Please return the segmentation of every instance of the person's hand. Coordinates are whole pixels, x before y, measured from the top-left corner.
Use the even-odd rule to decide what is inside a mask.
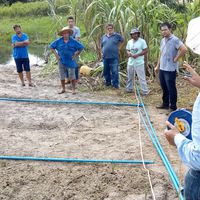
[[[186,69],[191,75],[191,77],[186,77],[185,75],[184,79],[187,80],[193,85],[199,88],[200,88],[200,77],[190,65],[189,65],[185,60],[183,65]]]
[[[155,72],[158,72],[159,70],[159,66],[157,64],[156,67],[154,69]]]
[[[60,61],[60,59],[59,55],[55,55],[57,61]]]
[[[168,141],[170,145],[176,146],[174,140],[175,135],[179,134],[180,133],[177,128],[168,121],[166,121],[166,125],[171,129],[169,130],[165,130],[164,132],[165,136]]]
[[[135,54],[131,56],[135,59],[139,57],[139,55],[137,54]]]
[[[128,58],[131,57],[132,57],[132,56],[131,52],[127,52]]]
[[[174,63],[178,62],[178,58],[176,57],[173,59]]]
[[[74,60],[78,57],[79,53],[79,51],[76,51],[73,56],[72,59],[73,60]]]

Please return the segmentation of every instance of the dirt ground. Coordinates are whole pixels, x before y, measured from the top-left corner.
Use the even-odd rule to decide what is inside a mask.
[[[0,101],[0,155],[47,157],[91,159],[124,159],[141,160],[139,140],[139,124],[137,108],[131,107],[104,106],[67,104],[63,105],[36,103],[21,103]],[[14,161],[0,160],[0,200],[100,200],[148,200],[152,199],[147,173],[144,169],[142,165],[119,164],[96,164],[62,163],[30,161]],[[67,100],[125,102],[122,88],[120,91],[109,89],[103,92],[81,92],[81,88],[75,96],[70,93],[58,95],[59,83],[57,76],[49,76],[44,78],[40,76],[41,68],[32,68],[33,79],[37,86],[32,88],[21,86],[14,66],[0,66],[0,97],[32,98],[37,99],[54,99]],[[166,170],[153,145],[143,125],[141,124],[142,145],[144,158],[146,160],[153,160],[155,164],[146,166],[150,171],[151,179],[155,195],[157,200],[178,200],[178,197],[173,187]],[[152,106],[147,107],[152,122],[167,155],[179,177],[182,178],[184,170],[177,155],[176,149],[170,147],[163,136],[163,131],[165,127],[164,123],[167,118],[167,113],[158,111]],[[132,101],[136,103],[134,96]]]

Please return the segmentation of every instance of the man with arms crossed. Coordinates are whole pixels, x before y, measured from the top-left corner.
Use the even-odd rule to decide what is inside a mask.
[[[28,46],[30,43],[27,34],[23,33],[20,25],[14,25],[13,28],[16,33],[12,37],[13,56],[15,61],[17,70],[22,86],[25,86],[25,82],[23,76],[23,71],[26,71],[26,77],[28,81],[28,85],[31,87],[34,86],[31,81],[30,65],[28,53]]]

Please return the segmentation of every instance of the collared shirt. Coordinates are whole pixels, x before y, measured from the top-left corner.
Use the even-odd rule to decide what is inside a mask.
[[[127,44],[126,49],[132,53],[130,54],[134,54],[133,55],[141,53],[143,50],[147,48],[147,45],[144,39],[140,38],[137,39],[139,40],[134,41],[133,39],[129,40]],[[134,59],[133,57],[129,57],[128,61],[128,65],[133,66],[138,65],[136,66],[144,64],[144,55],[142,56],[140,56]]]
[[[103,56],[104,59],[118,59],[119,55],[119,51],[118,50],[119,44],[123,42],[124,40],[122,36],[118,33],[113,33],[112,35],[108,36],[107,34],[103,35],[103,36],[101,40],[101,44]]]
[[[13,55],[14,59],[23,58],[28,58],[28,46],[16,46],[18,47],[14,47],[13,50]],[[28,38],[27,34],[23,33],[22,34],[20,38],[17,34],[14,34],[12,37],[12,44],[15,44],[17,42],[22,42],[30,39]]]
[[[65,44],[63,36],[50,44],[50,48],[55,49],[57,50],[59,57],[60,55],[61,63],[64,65],[69,68],[73,68],[77,67],[77,63],[76,60],[71,59],[76,51],[80,51],[84,48],[82,44],[71,37],[69,39]]]
[[[73,32],[72,36],[74,39],[82,37],[81,36],[80,29],[76,26],[75,26],[72,28]]]
[[[192,136],[193,140],[191,141],[181,134],[177,134],[174,139],[176,145],[179,153],[180,157],[184,164],[186,164],[186,165],[194,170],[200,170],[200,92],[194,104],[192,115],[192,128],[191,133],[192,131]]]
[[[182,41],[178,38],[172,34],[168,39],[164,38],[161,40],[160,51],[160,69],[166,71],[176,71],[176,70],[178,67],[178,62],[174,62],[174,58],[176,57],[180,47],[183,45]]]

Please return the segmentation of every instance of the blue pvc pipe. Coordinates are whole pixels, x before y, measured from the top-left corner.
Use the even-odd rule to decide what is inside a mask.
[[[143,107],[147,120],[152,132],[153,132],[153,136],[152,137],[152,133],[150,133],[149,129],[140,111],[138,107],[138,109],[141,117],[143,121],[147,131],[151,139],[163,162],[169,174],[173,184],[174,185],[176,190],[178,193],[180,192],[179,189],[179,182],[178,178],[175,173],[169,161],[164,152],[160,143],[153,127],[151,123],[150,119],[146,110],[145,106],[144,105]],[[140,103],[144,104],[139,92],[138,86],[136,85],[137,94],[140,100]],[[185,200],[184,199],[181,193],[180,194],[180,199],[183,200]],[[153,137],[154,135],[155,139]]]
[[[175,180],[179,186],[179,182],[178,178],[175,173],[169,162],[169,161],[165,153],[164,152],[162,147],[157,136],[157,134],[156,134],[154,129],[152,125],[147,111],[144,105],[143,107],[144,111],[149,125],[152,132],[154,136],[159,148],[161,149],[161,153],[162,153],[167,162],[166,164],[170,166],[168,167],[172,168],[170,169],[175,179]],[[138,90],[139,90],[138,87],[139,86],[135,86],[137,87],[137,92],[140,100],[143,104],[143,101]]]
[[[84,101],[68,100],[55,100],[39,99],[28,99],[12,98],[0,98],[0,101],[7,101],[24,102],[39,103],[43,103],[60,104],[76,104],[93,105],[105,105],[122,106],[135,106],[133,107],[140,106],[141,108],[142,104],[140,104],[129,103],[111,102],[96,102]]]
[[[142,119],[144,123],[146,129],[152,141],[152,142],[154,145],[164,164],[169,174],[173,184],[178,194],[180,192],[179,189],[179,184],[177,184],[176,175],[175,173],[175,176],[172,172],[173,169],[172,168],[168,160],[167,161],[163,155],[164,152],[161,150],[155,140],[151,134],[149,129],[145,121],[144,120],[143,115],[142,117],[141,112],[140,114]],[[181,193],[180,194],[180,199],[183,200],[184,200],[184,199]]]
[[[163,153],[162,151],[159,147],[157,143],[150,132],[150,131],[141,113],[141,111],[139,111],[139,113],[141,117],[143,122],[148,134],[149,134],[150,138],[151,138],[152,142],[161,158],[169,174],[173,184],[174,184],[176,190],[179,189],[176,183],[175,177],[174,176],[171,172],[171,170],[169,166],[168,167],[167,162],[164,156],[163,157]]]
[[[175,173],[169,162],[169,161],[165,153],[164,152],[162,147],[156,134],[154,128],[153,129],[151,122],[150,124],[150,120],[146,111],[145,111],[148,122],[152,132],[155,138],[156,142],[157,142],[159,147],[163,153],[163,155],[168,162],[167,164],[170,165],[170,166],[172,173],[174,176],[178,185],[179,185],[179,181],[178,178]]]
[[[56,158],[38,157],[32,157],[14,156],[0,156],[0,160],[25,160],[40,161],[57,162],[70,162],[87,163],[105,163],[122,164],[143,164],[143,161],[139,160],[96,160],[84,159],[80,159],[62,158]],[[147,164],[154,164],[154,161],[145,160],[144,163]]]

